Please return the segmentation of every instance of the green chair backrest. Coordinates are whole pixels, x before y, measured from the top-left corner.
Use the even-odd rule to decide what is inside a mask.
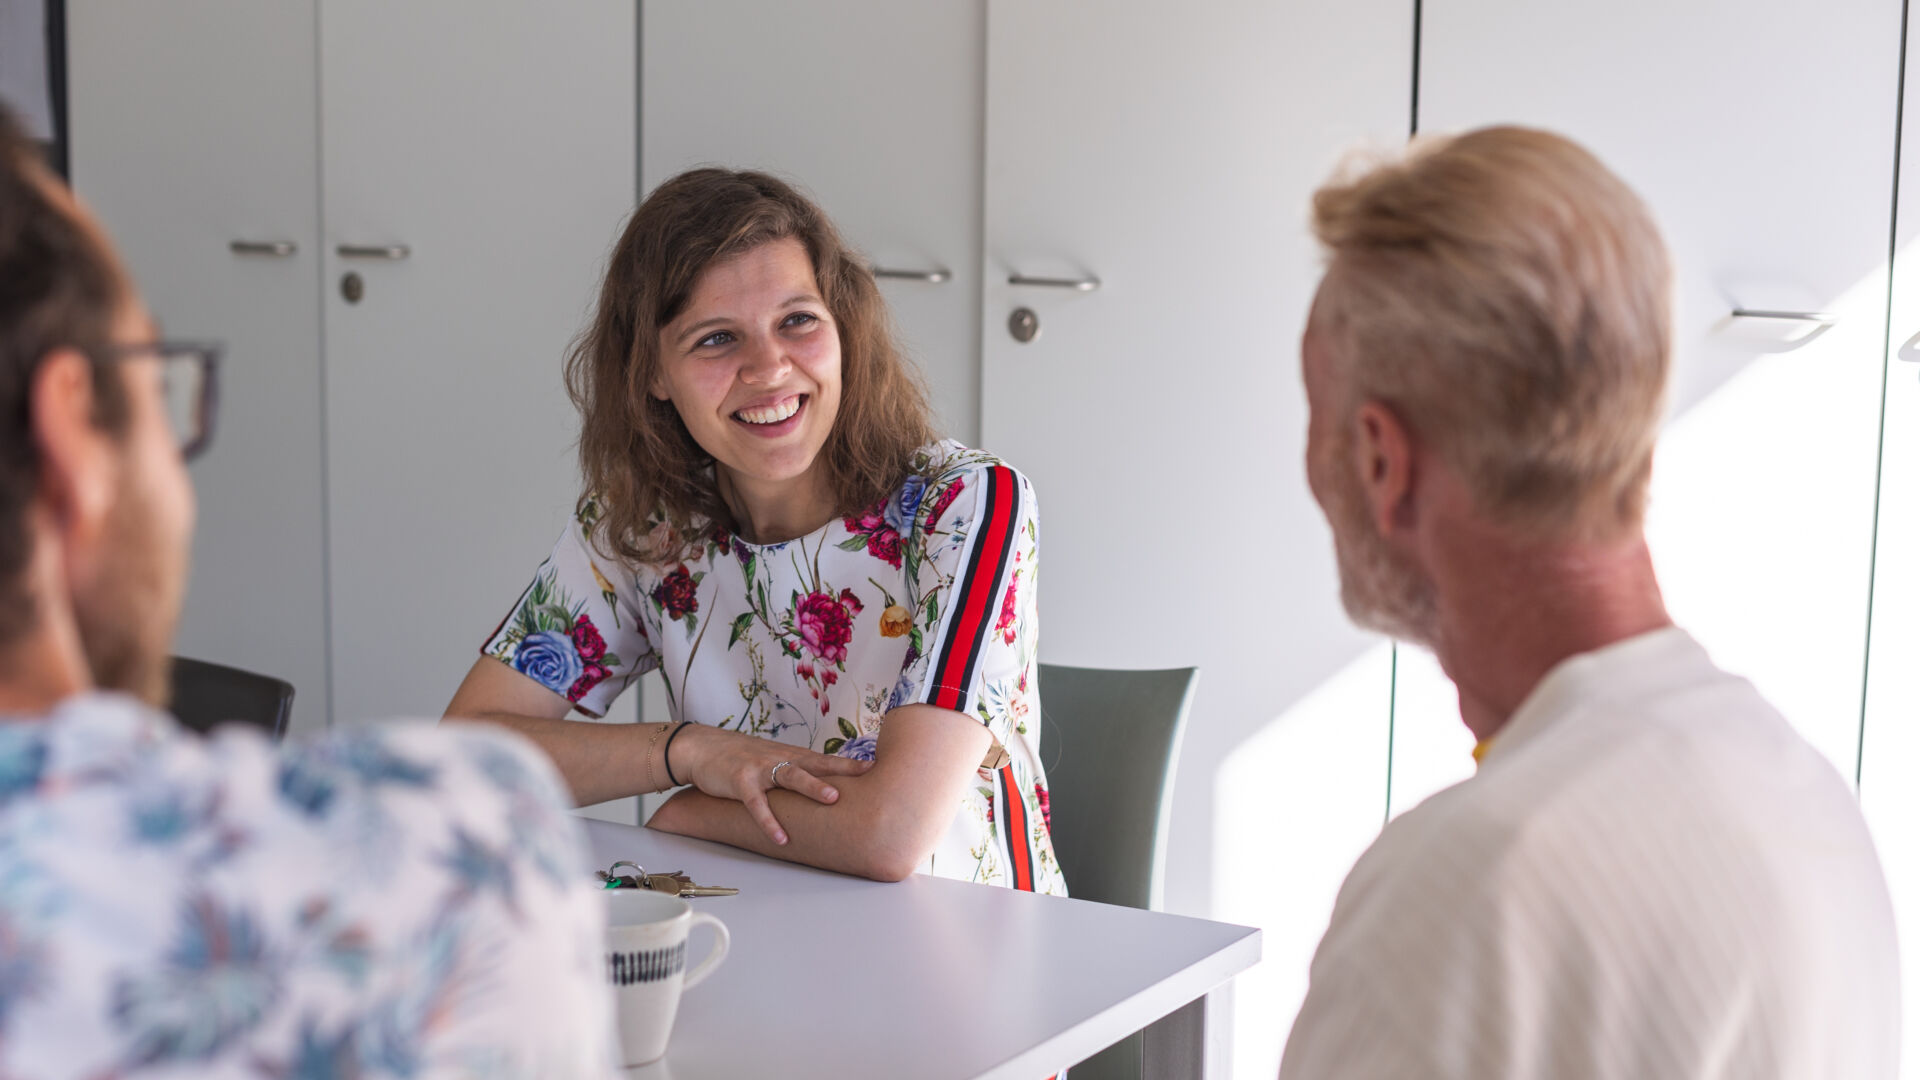
[[[1156,910],[1162,908],[1165,853],[1173,779],[1197,673],[1195,668],[1138,671],[1093,669],[1040,664],[1042,710],[1041,757],[1049,783],[1052,840],[1071,895],[1079,899]],[[1142,1080],[1144,1035],[1137,1031],[1071,1068],[1072,1080]]]
[[[1041,757],[1049,784],[1052,840],[1072,897],[1146,909],[1162,907],[1165,852],[1174,774],[1198,670],[1194,668],[1134,671],[1069,667],[1040,664],[1040,693],[1043,711]]]

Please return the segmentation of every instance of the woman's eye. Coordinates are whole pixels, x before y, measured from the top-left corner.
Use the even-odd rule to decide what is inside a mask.
[[[725,344],[732,340],[731,332],[719,331],[702,339],[697,343],[696,347],[710,347]]]
[[[809,312],[794,312],[783,321],[785,326],[798,326],[818,322],[818,317]]]

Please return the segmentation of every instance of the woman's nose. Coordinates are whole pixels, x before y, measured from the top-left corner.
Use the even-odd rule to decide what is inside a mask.
[[[756,385],[769,384],[776,382],[785,375],[791,366],[791,362],[779,342],[762,340],[752,347],[743,361],[739,375],[742,382]]]

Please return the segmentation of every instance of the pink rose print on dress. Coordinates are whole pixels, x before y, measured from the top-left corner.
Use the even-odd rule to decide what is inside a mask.
[[[807,648],[818,659],[836,664],[844,663],[847,655],[847,645],[852,635],[852,620],[845,606],[831,593],[813,592],[801,598],[795,611],[795,621],[801,637]]]
[[[1037,781],[1034,786],[1035,797],[1045,824],[1050,830],[1050,796],[1048,790]]]
[[[606,644],[603,637],[587,615],[582,614],[576,621],[571,636],[583,660],[591,664],[600,660],[606,654]]]
[[[896,568],[902,567],[902,537],[886,520],[883,502],[854,515],[843,518],[842,524],[853,535],[839,546],[846,550],[859,550],[863,548],[875,557]]]
[[[965,488],[964,478],[957,478],[943,490],[928,513],[926,528],[931,531],[938,523],[945,511]]]
[[[902,544],[900,536],[889,527],[869,536],[867,548],[870,554],[896,568],[902,566]]]
[[[849,587],[842,590],[839,596],[840,601],[848,610],[850,614],[857,617],[864,609],[864,605]]]
[[[683,563],[658,583],[651,592],[652,598],[661,605],[669,619],[678,620],[698,611],[698,602],[696,588],[688,569]]]
[[[596,686],[611,675],[610,669],[602,663],[607,651],[605,640],[588,616],[583,614],[576,619],[570,637],[583,663],[582,672],[573,682],[566,693],[567,700],[577,703]]]
[[[611,675],[611,670],[597,663],[589,663],[584,666],[582,675],[572,684],[566,695],[569,702],[577,703],[596,686]]]
[[[1017,573],[1010,583],[1004,598],[1001,612],[994,630],[1001,633],[1005,643],[1013,644],[1016,639],[1016,634],[1014,624],[1016,620],[1016,597],[1018,578]]]

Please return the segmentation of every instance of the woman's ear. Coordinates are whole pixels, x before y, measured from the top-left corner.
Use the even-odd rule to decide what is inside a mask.
[[[650,373],[647,378],[647,393],[656,400],[665,402],[672,400],[665,376],[664,367],[656,356]]]

